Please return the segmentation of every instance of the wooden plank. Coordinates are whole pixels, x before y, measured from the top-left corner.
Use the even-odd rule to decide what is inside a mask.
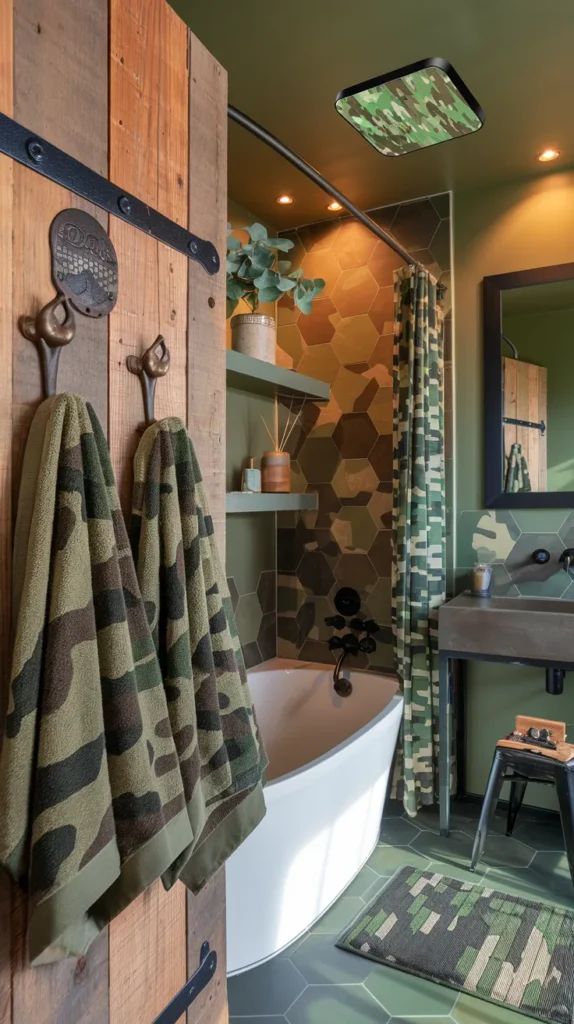
[[[107,68],[107,6],[100,0],[85,0],[80,18],[72,0],[16,0],[14,7],[14,118],[100,171],[107,169],[107,85],[105,73],[86,75],[86,67]],[[72,198],[68,192],[16,163],[13,168],[14,189],[12,261],[14,265],[12,299],[13,402],[12,487],[17,492],[21,462],[31,416],[42,397],[38,360],[34,347],[21,336],[15,324],[19,315],[34,312],[51,299],[55,291],[50,279],[49,225],[56,212],[71,205],[89,206]],[[108,1019],[108,966],[107,933],[99,937],[85,958],[72,959],[43,969],[29,969],[25,938],[26,923],[25,900],[18,898],[12,912],[13,942],[13,1024],[81,1021],[85,1024],[104,1024]],[[78,391],[91,400],[104,421],[107,408],[107,324],[80,318],[76,341],[62,354],[59,388]]]
[[[188,394],[188,424],[202,471],[221,552],[224,558],[225,502],[225,275],[223,270],[211,278],[197,263],[189,262]],[[227,199],[227,77],[225,71],[199,41],[190,32],[189,230],[212,241],[216,246],[223,265],[226,249]]]
[[[188,31],[163,0],[110,0],[110,178],[179,223],[187,223],[187,130],[188,88],[186,55]],[[186,415],[186,381],[187,259],[120,221],[112,221],[111,232],[120,264],[120,291],[118,303],[110,318],[109,435],[111,453],[123,507],[128,511],[131,498],[132,460],[138,440],[136,429],[144,418],[140,382],[126,370],[125,359],[130,352],[139,355],[162,332],[171,351],[171,368],[168,377],[157,384],[156,415]],[[157,882],[110,925],[110,1019],[113,1024],[147,1024],[162,1010],[186,981],[186,946],[185,889],[179,884],[166,894]]]
[[[188,330],[188,425],[202,471],[221,554],[225,559],[225,275],[223,271],[210,278],[198,264],[189,263]],[[191,32],[189,38],[190,95],[189,110],[189,230],[214,242],[223,261],[226,249],[227,201],[227,77],[225,71]],[[228,1022],[225,955],[225,883],[223,870],[202,892],[188,901],[188,976],[197,969],[202,941],[208,940],[218,954],[217,977],[188,1012],[188,1024],[224,1024]]]
[[[227,1010],[225,904],[225,876],[223,867],[196,897],[188,893],[187,915],[189,975],[193,975],[199,964],[199,951],[204,941],[209,941],[210,947],[216,951],[218,959],[216,971],[208,985],[188,1010],[187,1024],[225,1024],[228,1019]]]
[[[5,157],[0,157],[0,247],[3,257],[0,261],[0,363],[4,368],[0,381],[0,680],[0,736],[2,736],[8,694],[7,681],[9,677],[11,622],[11,543],[12,397],[12,265],[10,257],[12,241],[13,162]],[[12,1024],[11,951],[11,887],[7,875],[2,871],[0,878],[0,1024]],[[13,13],[12,0],[0,0],[0,110],[9,116],[13,114]]]
[[[540,449],[540,464],[539,487],[540,491],[546,492],[548,488],[547,471],[548,467],[547,463],[548,433],[547,383],[547,378],[548,372],[546,367],[540,367],[540,371],[538,383],[539,387],[539,405],[540,417],[546,424],[546,432],[541,436]]]
[[[540,451],[541,435],[539,431],[532,428],[529,432],[529,442],[527,460],[532,490],[540,491]],[[538,381],[540,368],[533,364],[528,364],[528,422],[540,423],[539,406],[539,392]]]

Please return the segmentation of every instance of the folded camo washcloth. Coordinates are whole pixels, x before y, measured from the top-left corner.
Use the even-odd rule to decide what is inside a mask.
[[[167,888],[179,877],[193,892],[199,889],[263,818],[265,811],[262,789],[267,761],[259,736],[225,576],[221,566],[201,475],[191,440],[181,419],[169,418],[149,425],[140,442],[134,462],[134,493],[130,534],[138,578],[159,658],[167,696],[169,714],[183,779],[193,842],[162,878]]]
[[[193,840],[181,772],[157,656],[141,598],[128,539],[118,501],[107,444],[95,414],[83,399],[69,393],[46,399],[34,417],[24,459],[14,546],[14,598],[15,630],[9,702],[0,762],[0,861],[29,895],[28,938],[31,961],[36,964],[85,951],[98,931],[189,848]],[[180,729],[196,730],[191,711],[189,721],[181,720]]]

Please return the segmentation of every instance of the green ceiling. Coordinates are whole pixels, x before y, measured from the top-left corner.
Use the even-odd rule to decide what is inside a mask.
[[[294,0],[281,4],[268,0],[237,3],[230,0],[173,0],[174,6],[197,35],[229,71],[229,101],[278,136],[364,209],[451,189],[461,189],[549,171],[574,163],[574,59],[574,0],[354,0]],[[486,122],[481,132],[392,160],[376,153],[333,109],[338,90],[429,56],[442,56],[452,63],[486,112]],[[324,194],[290,165],[234,123],[229,126],[229,193],[235,200],[282,229],[328,217]],[[561,162],[541,167],[534,155],[549,144],[562,150]],[[297,204],[280,209],[274,199],[281,192],[293,193]]]

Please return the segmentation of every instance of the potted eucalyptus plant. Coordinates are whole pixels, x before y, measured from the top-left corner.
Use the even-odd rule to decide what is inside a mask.
[[[231,323],[233,348],[248,355],[271,362],[275,362],[276,329],[275,318],[257,313],[260,303],[273,303],[287,293],[292,293],[293,300],[302,313],[307,315],[311,312],[313,300],[318,296],[325,286],[324,280],[317,278],[312,280],[304,278],[302,269],[291,270],[292,262],[279,258],[279,253],[287,253],[295,246],[292,240],[285,238],[269,238],[266,228],[258,222],[244,229],[248,236],[248,241],[244,243],[229,230],[227,245],[227,318],[231,317],[242,298],[252,312],[233,316]]]

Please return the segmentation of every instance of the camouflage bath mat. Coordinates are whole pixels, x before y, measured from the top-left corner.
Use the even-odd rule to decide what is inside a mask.
[[[572,1024],[574,1017],[574,911],[512,895],[431,872],[406,866],[401,868],[343,934],[337,944],[341,948],[415,975],[483,998],[539,1020],[559,1024]]]

